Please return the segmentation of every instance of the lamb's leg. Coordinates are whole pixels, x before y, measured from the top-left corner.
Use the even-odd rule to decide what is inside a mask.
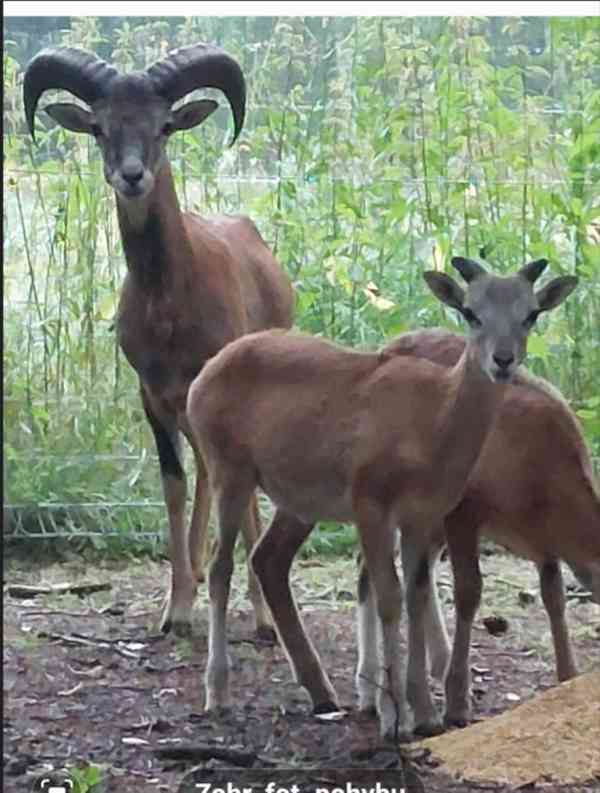
[[[577,675],[577,670],[565,617],[565,593],[560,562],[553,559],[545,562],[538,567],[542,599],[549,617],[555,652],[557,675],[559,681],[565,681]]]
[[[415,721],[415,734],[428,736],[438,734],[443,731],[441,720],[432,698],[427,675],[426,620],[432,609],[432,583],[430,575],[430,544],[428,531],[412,525],[402,528],[402,561],[407,591],[407,603],[409,632],[408,649],[408,676],[407,685],[408,697],[414,713]]]
[[[361,556],[359,563],[357,621],[358,661],[355,682],[358,695],[359,709],[364,712],[375,711],[376,705],[380,663],[379,654],[379,645],[381,637],[381,633],[374,592],[370,582],[367,569]]]
[[[243,471],[240,466],[213,479],[213,491],[217,506],[219,523],[215,555],[211,564],[209,574],[209,625],[208,658],[205,682],[206,686],[206,709],[208,710],[227,705],[229,698],[229,663],[227,651],[226,621],[231,577],[234,565],[233,556],[236,539],[243,522],[255,484],[252,480],[251,474]]]
[[[206,467],[199,451],[192,438],[188,436],[194,451],[196,466],[196,479],[193,510],[190,527],[189,540],[189,548],[192,567],[196,581],[201,582],[205,580],[205,569],[208,561],[209,535],[209,523],[211,496]]]
[[[400,623],[402,607],[402,585],[398,577],[394,562],[394,544],[396,529],[393,521],[380,504],[363,495],[356,503],[355,509],[358,519],[358,528],[364,560],[375,595],[377,612],[381,626],[383,654],[383,668],[381,677],[378,682],[377,701],[381,734],[385,739],[407,740],[411,733],[406,702],[405,679],[400,643]]]
[[[257,634],[259,638],[270,641],[275,641],[275,633],[273,629],[271,617],[265,603],[260,585],[251,562],[252,551],[261,537],[261,523],[256,492],[254,493],[249,506],[243,528],[243,536],[246,553],[248,572],[248,592],[254,610]]]
[[[455,611],[455,632],[449,669],[446,679],[446,710],[445,721],[448,726],[465,726],[471,719],[470,686],[470,669],[469,660],[472,624],[480,603],[482,587],[482,581],[479,567],[478,536],[477,526],[463,519],[457,513],[457,517],[446,521],[448,546],[454,577]]]
[[[337,698],[332,685],[321,665],[320,660],[304,629],[289,583],[289,573],[294,557],[313,526],[277,509],[271,524],[253,550],[251,561],[274,619],[275,628],[298,683],[306,688],[311,697],[315,713],[325,713],[338,709]]]
[[[451,648],[444,617],[439,600],[436,578],[436,569],[438,561],[445,543],[440,542],[439,547],[433,547],[429,555],[430,573],[429,571],[430,591],[427,601],[425,619],[426,640],[430,672],[433,677],[441,683],[444,682],[450,658]]]

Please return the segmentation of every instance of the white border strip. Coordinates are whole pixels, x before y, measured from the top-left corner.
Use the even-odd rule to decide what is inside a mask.
[[[71,16],[75,17],[88,16],[142,17],[161,16],[208,16],[217,17],[240,16],[250,17],[259,16],[449,16],[532,16],[551,17],[600,16],[600,0],[571,0],[568,4],[561,0],[524,0],[520,2],[483,0],[459,0],[410,4],[396,0],[372,0],[368,3],[351,0],[341,3],[336,0],[253,0],[227,0],[227,2],[174,0],[167,4],[150,0],[143,2],[126,0],[122,2],[85,0],[56,0],[52,3],[29,0],[6,0],[3,5],[3,16]]]

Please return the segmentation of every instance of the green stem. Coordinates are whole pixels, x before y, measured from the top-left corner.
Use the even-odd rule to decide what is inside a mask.
[[[43,378],[45,399],[47,399],[49,383],[48,380],[47,361],[49,356],[47,333],[44,322],[44,317],[39,297],[31,253],[29,239],[27,233],[20,191],[18,184],[16,184],[15,189],[19,217],[24,244],[26,259],[30,281],[30,289],[41,330],[44,352],[44,361]]]

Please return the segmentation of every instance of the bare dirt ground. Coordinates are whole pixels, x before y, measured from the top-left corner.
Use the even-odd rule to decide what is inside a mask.
[[[206,658],[206,590],[201,586],[196,609],[195,636],[191,641],[157,635],[158,618],[169,573],[168,564],[149,561],[89,565],[79,560],[44,566],[10,562],[4,570],[5,583],[39,584],[108,582],[110,589],[83,597],[69,594],[4,599],[4,791],[30,791],[40,772],[68,767],[79,773],[81,791],[211,791],[206,787],[194,787],[194,780],[234,792],[230,785],[252,787],[254,793],[274,781],[269,793],[315,792],[319,787],[346,793],[346,782],[429,793],[513,790],[503,784],[475,784],[451,777],[416,743],[397,749],[379,742],[375,719],[356,713],[353,681],[356,659],[354,620],[355,567],[351,560],[297,562],[292,581],[307,629],[335,685],[347,715],[338,722],[321,722],[311,715],[308,699],[293,679],[281,647],[256,642],[246,593],[245,565],[237,564],[230,609],[233,708],[210,716],[203,711],[203,675]],[[475,719],[484,719],[508,709],[555,684],[553,651],[547,619],[539,597],[535,567],[511,556],[500,554],[482,558],[485,581],[483,604],[475,624],[472,658]],[[569,626],[581,672],[600,666],[600,608],[577,596],[569,597]],[[600,778],[579,786],[562,786],[549,780],[530,789],[574,793],[600,791]],[[447,563],[442,564],[438,585],[451,627],[452,587]],[[492,615],[508,619],[508,630],[500,636],[489,635],[482,620]],[[181,756],[191,744],[204,750],[191,757]],[[104,781],[94,788],[92,782],[99,769]]]

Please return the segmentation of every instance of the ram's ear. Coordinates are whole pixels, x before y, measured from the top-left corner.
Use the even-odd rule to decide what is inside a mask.
[[[200,100],[187,103],[173,112],[173,131],[190,129],[202,123],[218,108],[218,103],[213,100]]]
[[[80,106],[72,103],[56,103],[43,107],[44,111],[60,125],[69,130],[75,132],[91,134],[92,128],[92,116],[91,112]]]

